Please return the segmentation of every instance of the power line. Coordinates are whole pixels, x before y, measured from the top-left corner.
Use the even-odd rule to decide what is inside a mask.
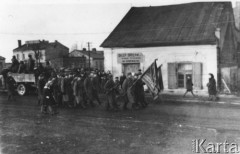
[[[192,26],[176,26],[172,27],[166,26],[160,28],[152,29],[133,30],[125,30],[116,32],[114,33],[119,33],[134,32],[149,31],[164,30],[162,29],[167,30],[181,28],[192,28],[200,26],[215,25],[215,26],[219,24],[228,23],[235,23],[234,19],[233,21],[214,22],[213,22],[206,24],[196,24]],[[4,32],[0,32],[0,34],[5,35],[94,35],[92,34],[97,35],[99,35],[108,34],[112,32],[93,32],[85,33],[87,32],[67,33],[20,33]],[[140,24],[139,24],[137,25],[142,25]],[[152,23],[151,26],[153,26]]]

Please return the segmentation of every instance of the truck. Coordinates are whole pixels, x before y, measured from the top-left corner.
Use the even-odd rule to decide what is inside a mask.
[[[36,85],[35,75],[33,74],[17,73],[12,73],[12,76],[15,80],[17,84],[16,86],[16,90],[17,92],[20,96],[24,96],[26,93],[32,89],[36,89],[37,86]]]

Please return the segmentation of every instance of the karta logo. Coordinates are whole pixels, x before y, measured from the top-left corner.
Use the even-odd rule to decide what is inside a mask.
[[[239,145],[237,143],[231,142],[233,143],[229,143],[226,141],[217,143],[211,142],[207,142],[207,140],[205,139],[194,139],[196,140],[192,140],[192,152],[195,153],[226,153],[230,153],[234,154],[236,153],[240,153]]]

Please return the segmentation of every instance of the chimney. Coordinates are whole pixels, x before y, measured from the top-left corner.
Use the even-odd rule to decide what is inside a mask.
[[[18,47],[21,47],[21,40],[18,40]]]

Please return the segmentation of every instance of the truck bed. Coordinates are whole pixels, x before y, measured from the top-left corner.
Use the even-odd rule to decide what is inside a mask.
[[[14,78],[17,83],[20,82],[26,82],[24,83],[28,82],[31,83],[35,83],[35,78],[34,74],[28,74],[20,73],[22,74],[18,73],[12,73],[12,77]]]

